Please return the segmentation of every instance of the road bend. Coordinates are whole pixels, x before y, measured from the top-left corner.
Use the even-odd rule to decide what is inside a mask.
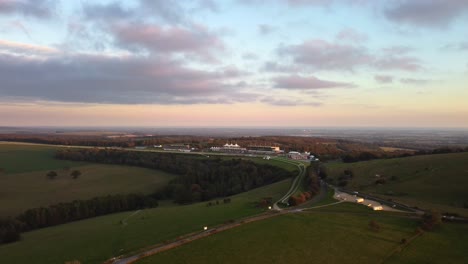
[[[298,174],[293,181],[290,188],[287,193],[276,202],[273,205],[273,209],[278,211],[282,210],[278,205],[278,203],[281,203],[286,204],[290,196],[294,194],[299,188],[304,178],[306,172],[305,167],[303,163],[289,161],[281,159],[275,159],[275,160],[283,162],[297,166],[299,170]]]

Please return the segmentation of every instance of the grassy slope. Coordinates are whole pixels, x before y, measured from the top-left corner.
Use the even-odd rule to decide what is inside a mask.
[[[315,210],[305,214],[291,214],[277,217],[263,221],[252,223],[205,238],[142,260],[136,263],[146,264],[165,263],[320,263],[385,263],[467,263],[468,255],[465,250],[468,245],[468,225],[446,224],[434,232],[427,233],[415,240],[400,253],[388,257],[393,250],[399,247],[399,243],[402,238],[410,238],[414,233],[417,222],[411,219],[402,218],[380,212],[373,212],[364,207],[346,203]],[[368,226],[369,220],[375,220],[381,227],[381,231],[377,233],[369,230]]]
[[[379,160],[346,164],[342,163],[329,164],[328,167],[330,176],[337,177],[346,169],[351,168],[354,172],[354,178],[350,184],[350,188],[385,195],[396,200],[405,202],[425,208],[434,208],[442,211],[457,212],[468,216],[468,210],[462,208],[463,203],[468,203],[468,193],[466,187],[468,184],[468,153],[456,153],[450,154],[432,155],[393,159]],[[387,178],[387,183],[383,185],[375,185],[376,174],[382,175]],[[389,180],[391,176],[397,176],[399,180],[395,181]]]
[[[135,167],[77,162],[58,160],[53,158],[56,148],[45,146],[13,144],[0,144],[0,167],[5,169],[4,173],[0,174],[0,216],[14,216],[30,208],[48,205],[80,199],[86,199],[98,196],[112,194],[138,192],[148,193],[164,186],[174,175],[159,171]],[[50,169],[58,172],[59,176],[53,180],[47,179],[46,174]],[[69,174],[74,169],[81,170],[82,174],[76,181]],[[67,166],[70,170],[64,170]]]
[[[284,215],[263,221],[252,223],[206,238],[202,239],[172,250],[144,259],[138,263],[146,264],[153,263],[377,263],[386,257],[388,253],[396,247],[401,238],[410,236],[414,230],[415,224],[413,220],[379,215],[353,205],[353,210],[359,214],[324,212],[316,212]],[[369,230],[368,225],[370,219],[376,220],[383,228],[378,234]],[[336,205],[339,211],[341,205]],[[371,213],[369,217],[365,212]]]
[[[57,148],[46,146],[33,145],[10,143],[0,143],[0,168],[5,170],[4,173],[11,174],[37,171],[62,169],[66,167],[75,167],[87,164],[83,162],[78,162],[59,160],[53,158],[55,152]]]
[[[0,175],[0,211],[0,216],[4,216],[8,215],[13,216],[29,208],[44,206],[61,202],[71,201],[77,199],[87,199],[99,196],[111,194],[136,192],[140,193],[149,193],[165,186],[168,181],[175,176],[164,172],[141,168],[112,165],[96,164],[78,166],[71,168],[80,170],[82,174],[78,179],[74,179],[69,175],[71,171],[56,170],[59,175],[56,179],[50,180],[45,176],[48,171],[42,171],[12,174]]]
[[[418,238],[406,248],[388,259],[387,264],[393,264],[402,263],[406,264],[415,263],[468,263],[468,254],[467,250],[468,246],[468,225],[464,224],[454,224],[446,223],[434,232],[428,232]]]
[[[101,263],[106,259],[124,253],[136,250],[146,246],[172,239],[181,235],[200,230],[206,225],[210,226],[223,223],[229,220],[260,213],[264,210],[254,207],[252,203],[258,201],[261,197],[272,196],[277,199],[288,190],[291,180],[286,180],[234,196],[231,203],[208,207],[203,203],[184,206],[165,206],[149,210],[144,210],[126,220],[127,225],[121,224],[121,220],[130,216],[133,212],[120,213],[86,220],[30,232],[24,234],[21,242],[0,246],[0,257],[4,263],[29,263],[32,257],[35,263],[62,263],[68,260],[78,259],[83,263]]]

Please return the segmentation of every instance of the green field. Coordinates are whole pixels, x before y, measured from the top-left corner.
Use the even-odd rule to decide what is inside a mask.
[[[262,221],[247,224],[243,226],[220,233],[141,260],[136,263],[145,264],[168,263],[347,263],[466,263],[468,256],[465,250],[468,245],[468,226],[464,225],[446,224],[435,232],[427,233],[416,239],[399,253],[391,255],[392,251],[399,248],[401,239],[413,237],[417,224],[416,220],[399,217],[389,214],[375,213],[363,207],[348,203],[326,207],[327,210],[315,210],[307,213],[283,215]],[[380,232],[371,231],[368,226],[370,220],[376,221],[382,227]],[[437,250],[436,246],[445,246]]]
[[[75,167],[84,165],[87,163],[59,160],[53,158],[53,157],[57,148],[50,146],[43,146],[30,144],[14,143],[8,143],[0,142],[0,169],[4,169],[3,174],[22,173],[27,172],[62,169],[66,167]]]
[[[418,238],[406,248],[392,256],[386,263],[390,264],[407,263],[409,264],[414,263],[468,263],[468,255],[467,251],[468,245],[468,224],[444,224],[434,232],[428,232]]]
[[[387,159],[353,163],[334,163],[327,166],[330,176],[336,179],[342,174],[344,169],[351,169],[354,173],[354,177],[350,182],[347,188],[360,191],[373,193],[412,205],[427,209],[434,209],[444,212],[454,212],[468,216],[468,209],[462,206],[468,206],[468,153],[455,153],[453,154],[445,154],[418,156],[403,158]],[[385,178],[387,183],[380,185],[375,184],[375,180]],[[380,174],[380,178],[375,176]]]
[[[73,179],[70,175],[70,171],[58,170],[58,177],[52,180],[46,177],[47,171],[42,171],[0,175],[0,212],[0,216],[14,216],[30,208],[45,206],[78,199],[89,199],[98,196],[102,196],[110,194],[127,193],[150,193],[164,187],[170,179],[176,176],[164,172],[141,168],[112,165],[98,164],[76,166],[71,169],[79,169],[82,174],[78,179]]]
[[[395,247],[402,237],[410,236],[414,226],[413,221],[399,218],[358,215],[339,213],[313,213],[290,214],[252,223],[214,235],[156,255],[142,260],[136,263],[154,263],[375,263],[386,256],[386,253]],[[378,233],[368,230],[369,219],[375,219],[381,224],[383,231]]]
[[[101,263],[106,259],[125,253],[137,250],[143,247],[175,238],[182,235],[201,230],[204,225],[213,226],[230,220],[252,215],[262,212],[266,209],[258,208],[253,204],[262,198],[271,196],[275,199],[279,199],[289,188],[291,180],[289,179],[231,197],[233,202],[227,204],[223,204],[207,207],[205,203],[201,203],[183,206],[165,205],[154,209],[144,210],[132,216],[133,212],[120,213],[38,230],[22,234],[22,241],[0,246],[0,263],[31,263],[31,257],[37,264],[63,263],[68,260],[78,259],[83,263]]]
[[[176,176],[160,171],[134,167],[76,162],[57,160],[53,158],[55,148],[30,145],[21,145],[1,144],[0,149],[1,166],[6,169],[0,176],[0,216],[15,216],[27,209],[80,199],[87,199],[110,194],[127,193],[151,193],[165,186],[169,180]],[[58,177],[52,180],[45,176],[50,169],[58,172]],[[83,174],[77,179],[72,179],[70,172],[75,169],[79,170]]]

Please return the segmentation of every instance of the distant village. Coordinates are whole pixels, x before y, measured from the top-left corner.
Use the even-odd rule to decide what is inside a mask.
[[[199,149],[191,148],[189,144],[178,144],[156,145],[152,146],[152,148],[160,149],[166,151],[190,152],[221,153],[243,155],[262,155],[266,159],[270,159],[270,156],[279,156],[286,157],[293,160],[303,160],[318,161],[320,160],[309,152],[290,151],[287,153],[278,146],[263,146],[253,145],[244,147],[237,144],[229,143],[229,142],[221,146],[214,146],[204,150],[200,151]],[[136,149],[147,149],[147,146],[137,146]]]

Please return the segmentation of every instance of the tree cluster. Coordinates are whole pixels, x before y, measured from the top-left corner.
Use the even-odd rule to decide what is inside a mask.
[[[422,229],[427,231],[431,231],[442,224],[442,216],[440,213],[433,211],[430,212],[425,214],[422,221],[421,226]]]
[[[350,169],[346,169],[342,172],[344,173],[338,177],[338,181],[337,185],[341,187],[343,187],[347,186],[350,181],[351,181],[354,176],[354,172]]]
[[[374,153],[365,151],[366,152],[353,153],[349,153],[342,156],[341,158],[343,162],[348,163],[356,162],[361,161],[367,161],[369,160],[381,158],[383,156],[380,156]]]
[[[309,200],[319,193],[320,189],[320,181],[318,175],[317,177],[318,172],[317,168],[320,168],[313,166],[309,166],[306,171],[306,176],[304,180],[303,184],[306,190],[306,191],[303,192],[296,196],[290,196],[288,202],[290,206],[294,206],[299,205]]]
[[[13,242],[19,240],[20,238],[20,233],[23,228],[24,224],[16,219],[8,218],[6,219],[0,219],[0,244]]]
[[[451,153],[455,153],[468,152],[468,147],[441,147],[443,148],[438,148],[430,150],[421,150],[414,152],[403,152],[389,153],[378,151],[357,151],[355,150],[351,151],[347,151],[345,154],[341,155],[341,160],[346,163],[350,163],[362,161],[366,161],[376,159],[383,159],[394,158],[415,156],[422,155],[445,154]]]
[[[0,137],[0,141],[23,142],[45,144],[57,145],[78,146],[89,146],[112,147],[133,147],[139,142],[138,138],[110,138],[99,136],[83,136],[71,135],[49,134],[29,134],[25,135],[21,134],[2,134]]]
[[[458,153],[464,152],[468,152],[468,147],[462,148],[464,147],[440,147],[442,148],[438,148],[430,150],[421,150],[416,152],[415,155],[424,155],[439,154]]]
[[[174,153],[144,152],[140,152],[109,149],[69,149],[57,151],[56,158],[63,159],[127,165],[143,167],[160,170],[178,175],[179,176],[169,182],[168,186],[153,196],[158,199],[174,199],[175,202],[182,204],[200,201],[206,201],[218,197],[224,197],[247,191],[252,189],[273,183],[293,175],[294,174],[284,169],[266,164],[258,164],[252,161],[238,158],[231,159],[211,158],[207,158],[196,155],[189,155]]]

